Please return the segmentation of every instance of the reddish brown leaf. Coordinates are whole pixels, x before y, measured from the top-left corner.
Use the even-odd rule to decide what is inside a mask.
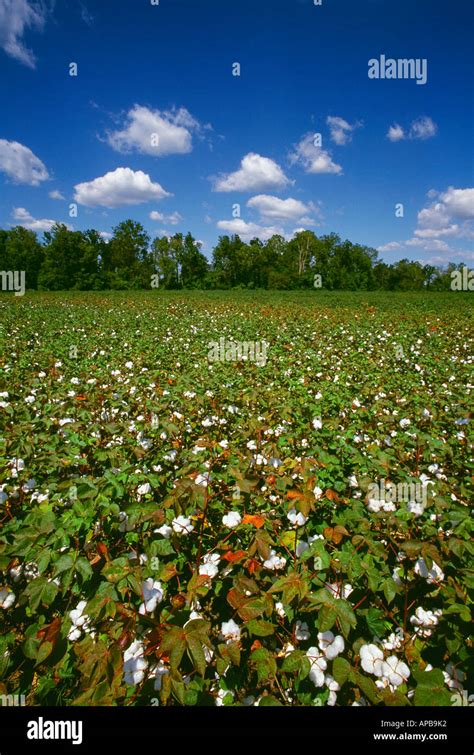
[[[241,522],[244,524],[250,524],[254,526],[258,529],[262,527],[265,522],[265,518],[257,514],[258,515],[252,515],[246,514]]]

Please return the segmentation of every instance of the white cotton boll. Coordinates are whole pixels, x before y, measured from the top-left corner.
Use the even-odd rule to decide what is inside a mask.
[[[263,564],[265,568],[272,570],[279,570],[283,568],[286,564],[286,559],[277,555],[273,548],[270,552],[269,559],[265,560]]]
[[[232,618],[230,620],[221,624],[221,633],[222,637],[228,641],[239,641],[241,632],[240,628]]]
[[[154,530],[154,533],[161,534],[165,539],[169,539],[173,531],[172,527],[168,525],[162,525],[161,527]]]
[[[234,691],[230,690],[219,689],[217,696],[215,700],[215,705],[218,706],[223,706],[224,704],[224,698],[227,696],[231,696],[229,697],[234,698]]]
[[[329,694],[327,704],[329,706],[335,706],[337,699],[337,693],[340,689],[340,685],[329,675],[325,675],[325,684],[329,691]]]
[[[415,628],[415,633],[423,637],[430,637],[433,629],[438,625],[442,612],[439,608],[435,611],[425,610],[421,607],[417,607],[415,614],[410,618],[410,622]]]
[[[358,488],[359,486],[359,484],[356,476],[355,475],[351,475],[348,479],[348,483],[351,488]]]
[[[292,523],[294,527],[299,527],[304,526],[308,518],[302,514],[295,509],[291,509],[287,515],[288,520]]]
[[[312,425],[315,430],[319,430],[322,429],[323,425],[321,419],[319,418],[314,418],[312,421]]]
[[[296,623],[295,634],[295,638],[299,641],[305,641],[310,638],[310,634],[308,624],[297,619]]]
[[[410,419],[404,418],[400,420],[399,424],[402,429],[409,426],[411,423]]]
[[[134,641],[124,653],[124,677],[126,684],[135,685],[139,684],[144,680],[145,674],[148,664],[144,657],[144,648],[142,643],[138,641]]]
[[[396,650],[400,648],[403,643],[404,639],[404,633],[402,629],[398,628],[395,632],[391,633],[388,638],[381,643],[383,648],[386,650]]]
[[[151,492],[151,487],[150,483],[147,482],[138,487],[137,492],[138,495],[141,496],[148,494]]]
[[[276,603],[275,604],[275,610],[278,615],[282,618],[284,618],[286,615],[283,604],[284,603],[278,602]]]
[[[325,586],[330,592],[334,598],[339,599],[341,598],[347,600],[347,599],[353,591],[354,588],[348,583],[344,585],[339,585],[336,583],[330,584],[326,582]]]
[[[424,512],[425,508],[423,503],[418,503],[414,501],[411,501],[407,503],[407,508],[408,512],[413,514],[413,515],[417,517],[422,515]]]
[[[314,490],[313,488],[313,493],[316,499],[317,500],[318,500],[322,497],[323,493],[323,491],[319,486],[315,486]]]
[[[227,528],[233,529],[239,526],[242,520],[241,515],[236,511],[232,511],[222,517],[222,522]]]
[[[444,681],[450,689],[456,689],[463,690],[463,684],[466,680],[466,675],[461,669],[457,669],[451,662],[447,664],[446,668],[443,672]]]
[[[215,577],[218,573],[218,565],[220,561],[220,557],[219,554],[206,554],[203,559],[203,563],[199,567],[199,575],[209,576],[211,578]]]
[[[181,515],[172,520],[172,528],[177,534],[181,534],[190,533],[194,530],[194,526],[192,524],[190,519]]]
[[[390,656],[382,665],[382,676],[386,678],[392,686],[397,687],[407,681],[410,675],[410,671],[407,665],[395,656]]]
[[[445,575],[441,568],[433,560],[431,569],[429,569],[423,558],[419,558],[415,563],[414,572],[423,578],[425,578],[429,584],[435,584],[438,582],[443,581]]]
[[[155,676],[154,689],[156,691],[160,691],[162,687],[162,680],[164,676],[170,673],[169,668],[166,667],[161,659],[158,664],[155,668],[151,670],[151,674]]]
[[[338,656],[343,651],[345,646],[343,637],[339,635],[335,636],[331,631],[320,633],[318,633],[318,644],[324,654],[328,660],[332,660]]]
[[[161,582],[152,580],[154,578],[147,578],[142,585],[142,592],[144,601],[139,608],[139,612],[142,616],[148,613],[153,613],[159,603],[162,601],[164,593],[162,587]]]
[[[128,361],[125,363],[125,367],[130,370],[133,369],[133,365],[134,366],[132,361]]]
[[[5,587],[0,589],[0,607],[6,610],[14,605],[16,597],[14,592]]]
[[[325,676],[324,672],[328,666],[326,660],[317,647],[312,647],[307,650],[306,655],[309,659],[311,663],[311,669],[309,675],[310,679],[316,687],[320,687],[324,686]]]
[[[251,440],[247,442],[246,447],[250,450],[256,450],[257,448],[257,446],[254,440]]]
[[[365,644],[360,649],[361,667],[362,665],[363,670],[370,674],[373,674],[378,677],[382,677],[383,673],[382,665],[384,660],[383,652],[375,644]]]
[[[209,483],[209,473],[204,473],[206,474],[201,474],[197,475],[194,481],[196,485],[204,487],[207,487]]]

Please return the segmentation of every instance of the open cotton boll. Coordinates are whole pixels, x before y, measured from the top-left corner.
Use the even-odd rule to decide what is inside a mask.
[[[380,677],[383,675],[383,671],[382,667],[384,660],[384,654],[375,644],[366,644],[361,647],[360,650],[361,665],[364,671],[375,676]]]
[[[240,628],[234,620],[230,618],[230,620],[221,624],[221,634],[224,639],[228,641],[239,641],[241,632]]]
[[[286,564],[286,559],[277,555],[275,551],[271,549],[269,558],[264,561],[263,566],[271,570],[279,570],[283,568]]]
[[[231,529],[238,527],[242,520],[241,515],[236,511],[232,511],[222,517],[222,523],[227,527]]]
[[[318,644],[327,659],[332,660],[338,656],[344,649],[345,645],[343,637],[339,635],[336,636],[330,631],[318,633]]]
[[[415,563],[414,572],[420,576],[426,579],[429,584],[434,584],[444,580],[444,573],[440,567],[433,561],[430,570],[423,558],[419,558]]]
[[[395,656],[390,656],[382,665],[382,677],[385,677],[392,686],[397,687],[407,681],[410,675],[410,671],[407,665]]]
[[[144,647],[142,642],[135,640],[124,653],[123,659],[124,661],[124,675],[125,683],[134,686],[140,683],[144,680],[145,674],[148,664],[144,657]]]
[[[174,531],[178,534],[183,534],[190,533],[194,530],[194,526],[189,518],[180,515],[174,519],[173,519],[172,523],[172,527]]]
[[[299,641],[304,641],[310,639],[310,634],[308,624],[297,619],[296,623],[295,634],[295,638]]]
[[[218,565],[220,561],[220,555],[215,553],[213,554],[206,554],[203,558],[203,563],[199,567],[199,574],[211,577],[211,578],[215,577],[218,573]]]
[[[13,606],[15,602],[16,597],[13,591],[9,590],[9,589],[5,587],[0,590],[0,608],[7,609]]]
[[[139,612],[142,616],[148,613],[153,613],[159,603],[162,601],[164,593],[162,587],[161,582],[152,580],[154,578],[147,578],[142,585],[142,592],[144,601],[139,608]]]
[[[304,526],[308,518],[303,514],[295,509],[291,509],[287,515],[288,520],[292,523],[294,527],[299,527]]]
[[[309,675],[310,679],[316,687],[320,687],[324,686],[325,676],[324,672],[327,667],[327,663],[325,658],[317,647],[312,647],[307,650],[306,655],[310,661],[311,665],[311,669]]]
[[[152,488],[151,487],[150,483],[147,482],[138,487],[137,492],[138,496],[142,496],[150,493]]]
[[[423,637],[428,637],[432,634],[432,630],[436,627],[439,622],[439,618],[442,614],[442,610],[438,609],[434,611],[426,610],[419,606],[416,610],[414,615],[410,618],[410,622],[415,628],[416,633]]]

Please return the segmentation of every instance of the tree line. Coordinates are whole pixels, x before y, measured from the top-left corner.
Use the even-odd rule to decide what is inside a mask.
[[[57,224],[44,234],[41,243],[34,231],[18,226],[8,230],[0,230],[0,271],[25,271],[26,288],[44,290],[117,290],[158,288],[173,289],[229,289],[233,288],[296,289],[322,288],[332,290],[450,290],[451,271],[462,269],[451,262],[445,269],[404,259],[389,265],[378,259],[378,252],[373,248],[343,240],[335,233],[319,236],[307,229],[298,233],[290,240],[276,234],[266,241],[255,238],[246,243],[237,235],[219,237],[210,262],[201,251],[202,246],[190,233],[159,237],[152,240],[141,224],[130,219],[117,224],[109,241],[95,230],[75,231],[62,224]]]

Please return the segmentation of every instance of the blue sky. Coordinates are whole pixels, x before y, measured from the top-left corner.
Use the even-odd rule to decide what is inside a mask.
[[[323,0],[320,7],[307,0],[162,0],[155,6],[148,0],[0,0],[0,75],[3,105],[0,126],[0,227],[22,224],[41,233],[57,219],[79,229],[94,227],[107,235],[120,220],[130,217],[142,222],[152,236],[190,230],[203,244],[208,255],[220,234],[237,232],[245,239],[279,232],[289,237],[299,228],[310,228],[318,234],[335,232],[350,240],[376,247],[387,262],[406,257],[438,264],[474,260],[473,103],[474,62],[470,50],[474,9],[471,0]],[[416,78],[368,78],[369,60],[392,59],[426,60],[427,82],[418,84]],[[70,217],[70,203],[77,204],[77,217]],[[77,63],[77,76],[70,76],[70,63]],[[240,63],[240,76],[233,76],[233,64]]]

